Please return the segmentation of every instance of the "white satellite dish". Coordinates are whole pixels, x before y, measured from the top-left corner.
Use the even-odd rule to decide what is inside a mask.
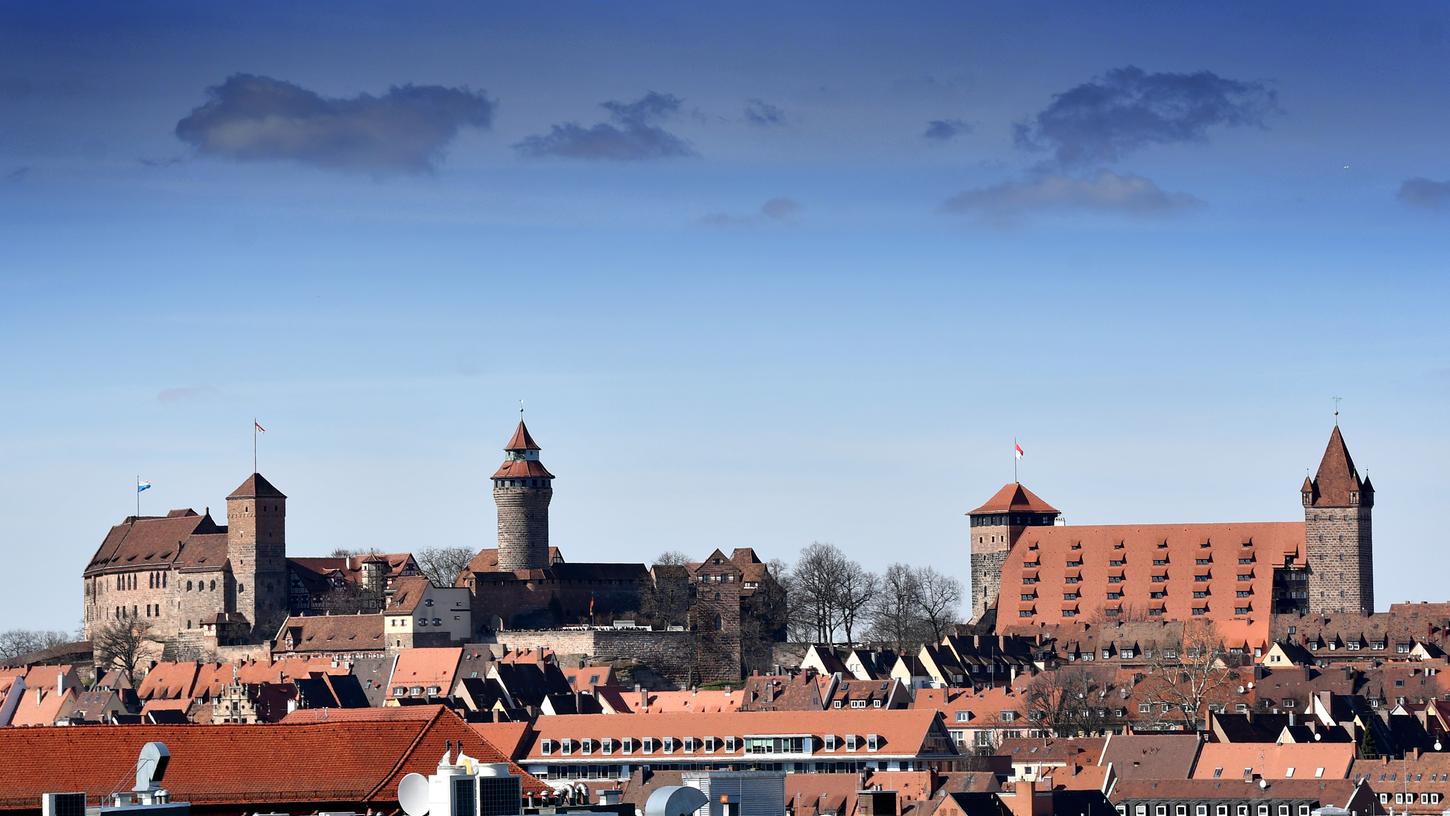
[[[403,777],[399,784],[398,791],[399,803],[407,816],[425,816],[429,810],[429,789],[428,779],[419,773],[409,773]]]

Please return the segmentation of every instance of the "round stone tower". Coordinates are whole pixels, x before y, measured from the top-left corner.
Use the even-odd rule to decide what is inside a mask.
[[[505,449],[506,459],[492,477],[494,498],[498,517],[497,547],[498,551],[498,570],[505,571],[546,568],[549,563],[548,509],[552,496],[552,475],[539,460],[540,447],[533,441],[522,419]]]

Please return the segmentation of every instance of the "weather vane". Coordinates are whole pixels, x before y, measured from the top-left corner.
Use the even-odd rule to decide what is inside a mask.
[[[1340,403],[1343,397],[1335,396],[1332,399],[1335,406],[1333,416],[1337,427],[1340,410]]]

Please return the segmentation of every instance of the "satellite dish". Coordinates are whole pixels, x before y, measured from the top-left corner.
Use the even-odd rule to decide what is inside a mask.
[[[407,816],[425,816],[429,810],[428,779],[419,773],[409,773],[399,782],[398,793],[399,803]]]

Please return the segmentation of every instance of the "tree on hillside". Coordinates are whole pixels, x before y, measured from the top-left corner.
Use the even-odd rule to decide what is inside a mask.
[[[47,649],[77,640],[71,633],[43,630],[16,630],[0,632],[0,660],[9,660],[42,650]]]
[[[689,555],[683,552],[676,550],[662,552],[655,560],[654,565],[685,566],[692,562]]]
[[[92,633],[92,644],[97,665],[103,671],[115,669],[121,671],[124,676],[133,683],[137,680],[137,669],[156,644],[151,633],[152,625],[144,620],[130,618],[112,620],[94,629]]]
[[[849,560],[835,546],[828,543],[814,542],[802,551],[793,572],[794,578],[793,590],[800,606],[800,611],[809,634],[814,641],[820,643],[832,643],[841,624],[839,600],[839,588],[851,568]]]
[[[1157,650],[1149,663],[1140,686],[1143,700],[1151,704],[1160,724],[1180,725],[1189,730],[1204,728],[1205,710],[1209,704],[1227,700],[1240,682],[1238,671],[1231,664],[1236,662],[1228,652],[1215,626],[1209,621],[1200,618],[1184,622],[1180,642]]]
[[[861,567],[858,562],[848,561],[836,589],[835,604],[847,644],[854,642],[853,635],[863,620],[869,617],[869,605],[874,601],[879,589],[879,580],[877,576]]]
[[[420,568],[433,584],[444,587],[452,587],[472,559],[474,551],[468,548],[459,546],[426,548],[417,553],[416,560]]]
[[[964,591],[960,580],[952,576],[939,572],[928,565],[917,572],[920,589],[917,602],[922,619],[926,622],[934,641],[940,641],[950,626],[960,621]]]
[[[1106,699],[1111,680],[1111,671],[1093,670],[1083,667],[1065,667],[1052,671],[1039,673],[1030,680],[1024,692],[1027,716],[1045,736],[1068,737],[1097,735],[1111,729],[1116,721],[1109,714],[1117,703]]]

